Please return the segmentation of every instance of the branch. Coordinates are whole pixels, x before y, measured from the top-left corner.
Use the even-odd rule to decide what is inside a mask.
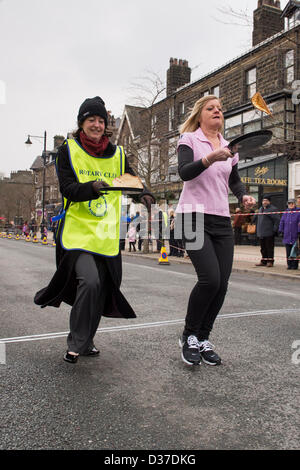
[[[217,8],[220,14],[231,19],[236,20],[233,22],[232,20],[228,22],[227,22],[222,19],[218,19],[220,18],[213,17],[214,20],[220,23],[232,26],[239,26],[248,27],[248,28],[253,26],[253,22],[252,18],[249,13],[247,8],[244,10],[236,10],[234,9],[230,6],[224,6],[226,7],[221,7]]]

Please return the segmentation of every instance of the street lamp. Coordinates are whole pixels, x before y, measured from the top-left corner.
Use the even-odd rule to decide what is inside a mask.
[[[42,156],[43,160],[43,175],[42,194],[42,224],[45,225],[44,212],[45,214],[45,175],[46,155],[46,144],[47,134],[45,130],[44,135],[45,136],[40,136],[28,135],[27,141],[24,143],[27,145],[31,145],[32,143],[29,137],[34,138],[43,139],[44,141],[44,147]]]

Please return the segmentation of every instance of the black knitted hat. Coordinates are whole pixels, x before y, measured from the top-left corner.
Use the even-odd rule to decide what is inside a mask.
[[[78,121],[78,125],[81,125],[85,119],[91,116],[95,115],[99,116],[103,118],[105,122],[105,127],[107,127],[108,119],[107,111],[106,110],[104,101],[98,96],[95,97],[86,99],[81,105],[79,109],[77,120]]]

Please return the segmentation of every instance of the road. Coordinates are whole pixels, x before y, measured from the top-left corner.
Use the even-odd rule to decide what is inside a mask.
[[[2,353],[0,364],[1,412],[0,449],[132,450],[273,449],[298,449],[300,436],[300,402],[299,398],[300,358],[300,310],[298,285],[288,280],[275,280],[242,273],[232,275],[227,297],[214,329],[211,340],[224,361],[220,367],[199,366],[191,369],[181,361],[178,338],[182,331],[189,292],[195,283],[193,268],[189,265],[172,264],[161,266],[152,260],[124,257],[122,290],[136,311],[138,317],[133,320],[103,319],[95,341],[101,351],[100,358],[81,357],[75,366],[61,360],[66,347],[69,306],[42,309],[33,304],[34,293],[47,284],[55,269],[53,247],[0,238],[1,280],[1,327],[0,338]]]

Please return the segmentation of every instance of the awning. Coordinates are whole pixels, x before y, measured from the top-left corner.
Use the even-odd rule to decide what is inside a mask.
[[[267,155],[258,157],[254,157],[251,161],[240,161],[238,164],[238,168],[239,170],[250,167],[256,166],[261,164],[262,163],[273,160],[280,157],[284,156],[284,154],[271,154]]]

